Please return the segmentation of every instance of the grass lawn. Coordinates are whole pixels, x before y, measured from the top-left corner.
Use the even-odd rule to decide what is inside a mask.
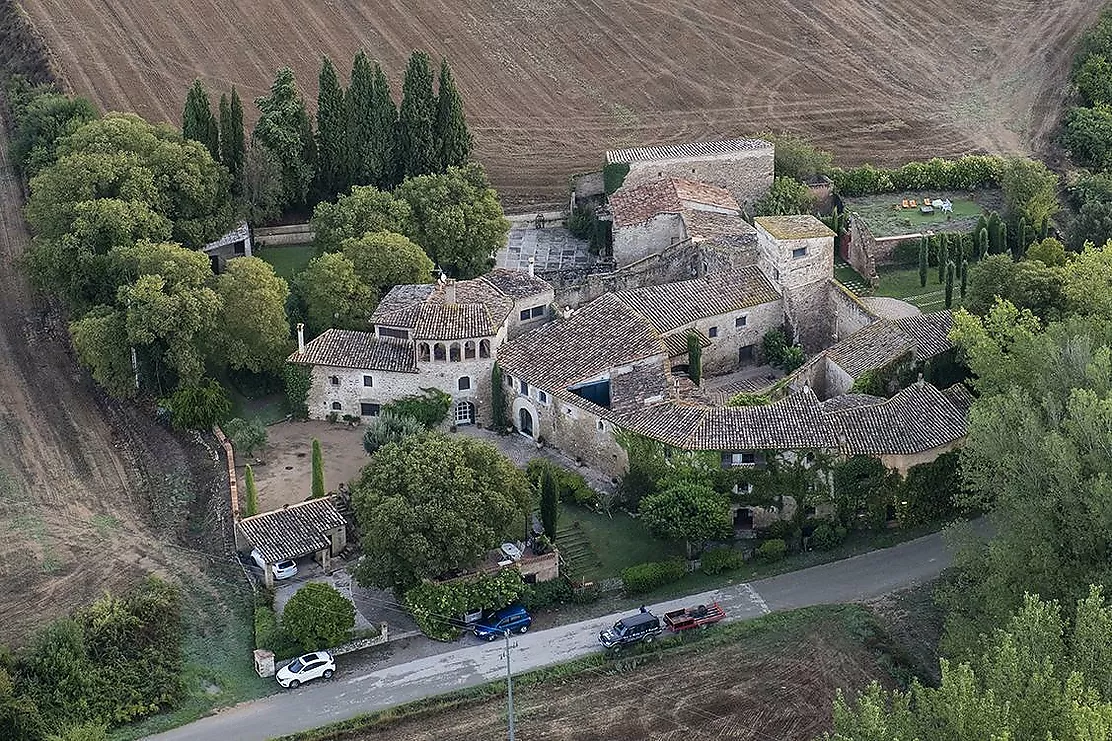
[[[928,272],[927,286],[921,286],[918,268],[884,267],[878,269],[879,285],[875,290],[869,288],[867,282],[850,266],[840,263],[835,267],[835,278],[845,286],[856,285],[865,287],[854,291],[860,296],[877,296],[897,298],[912,304],[925,313],[944,309],[945,286],[937,282],[937,268],[932,267]],[[952,308],[957,309],[961,303],[959,287],[955,284]]]
[[[683,548],[680,544],[659,540],[650,535],[639,522],[625,513],[616,512],[611,516],[561,502],[560,508],[557,544],[564,558],[575,573],[575,578],[587,581],[618,577],[623,569],[639,563],[662,560],[674,555],[683,556]]]
[[[966,232],[972,229],[978,217],[987,211],[1000,208],[1000,197],[998,191],[988,191],[979,193],[910,192],[846,199],[846,211],[857,213],[866,223],[875,237],[882,237],[927,231]],[[925,198],[936,199],[950,199],[953,206],[952,213],[943,213],[937,209],[932,213],[925,214],[916,209],[899,207],[902,201],[914,199],[921,203]]]
[[[301,244],[263,247],[258,250],[258,257],[270,264],[278,275],[288,281],[303,269],[315,255],[315,248],[310,244]]]

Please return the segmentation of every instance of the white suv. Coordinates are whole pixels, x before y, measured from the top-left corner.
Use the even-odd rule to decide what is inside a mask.
[[[292,559],[277,562],[271,565],[271,570],[275,580],[281,580],[290,578],[294,576],[298,573],[297,563]],[[252,550],[251,555],[252,560],[260,569],[265,570],[266,566],[264,559],[258,550]]]
[[[316,651],[299,657],[276,673],[276,680],[283,688],[296,688],[305,682],[321,677],[328,679],[334,675],[336,668],[333,656],[328,651]]]

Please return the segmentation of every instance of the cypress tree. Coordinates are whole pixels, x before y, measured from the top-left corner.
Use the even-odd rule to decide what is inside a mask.
[[[960,269],[960,296],[964,299],[967,287],[968,267],[968,260],[963,260]]]
[[[244,482],[246,493],[244,515],[248,517],[258,514],[258,501],[256,485],[252,467],[248,464],[245,469]]]
[[[380,65],[376,63],[373,72],[371,100],[371,124],[374,160],[378,163],[378,186],[384,190],[392,189],[403,179],[405,170],[401,155],[399,115],[386,76]]]
[[[693,331],[687,335],[688,363],[688,374],[690,379],[695,385],[699,385],[701,381],[701,344],[697,335]]]
[[[344,93],[334,66],[329,58],[324,56],[319,76],[317,115],[317,157],[316,190],[319,200],[331,200],[337,193],[346,193],[350,188],[349,180],[350,154],[347,146],[348,118],[344,100]]]
[[[495,363],[492,370],[491,377],[492,388],[491,401],[492,408],[491,413],[491,423],[497,433],[501,434],[505,431],[507,424],[505,410],[505,393],[502,381],[502,373],[499,365]]]
[[[1008,251],[1008,231],[1007,224],[1002,221],[999,225],[999,233],[1000,251],[1003,252]]]
[[[312,439],[312,485],[311,498],[320,498],[325,496],[326,492],[325,487],[321,446],[318,439]]]
[[[414,51],[410,58],[404,80],[402,100],[399,116],[401,159],[406,177],[418,176],[436,172],[438,158],[435,135],[436,102],[433,90],[433,80],[429,58],[425,53]]]
[[[1017,254],[1021,256],[1023,255],[1029,243],[1029,233],[1026,218],[1021,216],[1019,220],[1017,232]]]
[[[208,149],[214,160],[220,161],[220,151],[219,128],[211,109],[209,98],[200,80],[195,80],[188,92],[182,116],[182,133],[184,138],[200,142]]]
[[[1039,241],[1045,240],[1048,236],[1049,230],[1049,220],[1048,216],[1044,216],[1038,228],[1038,235]]]
[[[545,466],[540,481],[540,501],[541,519],[545,534],[550,540],[555,541],[558,522],[558,495],[557,488],[550,469]]]
[[[954,263],[951,261],[946,263],[945,276],[945,308],[951,308],[952,304],[955,273],[956,271]]]
[[[944,233],[939,235],[938,264],[938,282],[942,283],[945,278],[946,269],[949,261],[948,236]]]
[[[435,134],[438,147],[439,170],[443,172],[449,167],[460,167],[467,163],[470,158],[472,146],[472,139],[466,125],[461,98],[454,82],[447,60],[443,59],[440,69]]]
[[[345,100],[348,129],[349,174],[352,185],[367,185],[378,184],[381,171],[381,163],[376,160],[376,149],[373,125],[373,97],[374,73],[365,53],[361,50],[354,58],[351,76],[351,80]]]
[[[253,139],[267,149],[280,164],[282,188],[281,207],[298,209],[305,206],[308,189],[314,178],[316,158],[316,146],[311,123],[291,69],[285,66],[279,69],[270,89],[270,94],[255,100],[261,114],[255,128]]]
[[[1001,240],[1001,228],[1002,224],[1000,219],[996,212],[991,212],[987,221],[987,227],[989,238],[989,252],[996,255],[1002,251]]]
[[[985,258],[989,252],[990,246],[990,239],[987,227],[984,227],[978,233],[978,258],[981,259]]]
[[[919,275],[921,287],[926,287],[929,264],[929,250],[927,237],[921,237],[919,251]]]
[[[233,194],[242,195],[242,183],[246,150],[242,103],[234,86],[229,98],[222,94],[220,104],[220,131],[221,161],[230,172],[232,179]]]

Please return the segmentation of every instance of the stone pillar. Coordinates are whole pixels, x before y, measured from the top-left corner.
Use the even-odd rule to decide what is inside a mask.
[[[273,652],[263,649],[257,649],[253,651],[254,664],[255,669],[259,676],[265,678],[275,676],[275,660]]]

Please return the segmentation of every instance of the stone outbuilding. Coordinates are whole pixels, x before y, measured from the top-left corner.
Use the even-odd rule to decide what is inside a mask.
[[[347,546],[346,522],[333,497],[321,497],[242,519],[235,524],[236,549],[242,552],[258,550],[267,566],[263,570],[265,583],[269,588],[273,582],[272,565],[281,561],[310,556],[328,572],[332,558],[340,555]]]
[[[204,254],[209,257],[213,272],[218,274],[223,271],[228,260],[238,257],[251,257],[253,253],[252,231],[246,221],[238,223],[235,227],[216,240],[205,245],[203,249]]]

